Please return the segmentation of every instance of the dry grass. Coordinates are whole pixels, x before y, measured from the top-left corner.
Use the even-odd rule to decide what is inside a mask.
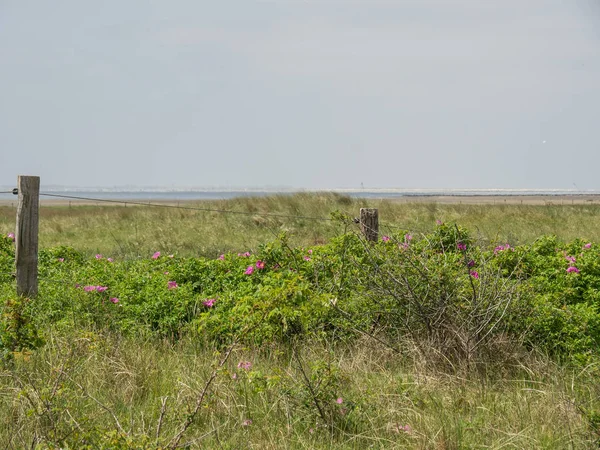
[[[379,208],[382,234],[398,227],[415,233],[432,231],[436,221],[455,222],[470,229],[479,239],[507,241],[513,244],[530,242],[543,234],[554,234],[564,241],[579,237],[600,242],[600,206],[595,204],[573,205],[531,205],[509,204],[486,205],[401,202],[388,200],[359,200],[335,194],[297,194],[289,196],[279,196],[185,203],[186,206],[243,212],[244,215],[139,206],[42,206],[40,222],[40,243],[42,247],[62,245],[71,246],[91,254],[99,253],[125,257],[146,256],[157,250],[197,256],[214,256],[227,251],[246,251],[271,240],[282,230],[289,234],[293,245],[312,245],[322,243],[344,231],[340,222],[265,216],[271,214],[329,218],[332,212],[339,211],[354,217],[358,216],[360,207]],[[0,206],[0,232],[14,231],[15,208]]]
[[[586,372],[571,372],[549,363],[543,358],[530,357],[527,363],[513,369],[510,378],[488,378],[443,373],[390,353],[367,340],[351,346],[319,343],[301,351],[313,387],[331,380],[315,378],[315,367],[329,366],[338,381],[325,408],[332,413],[332,423],[324,425],[306,393],[306,384],[288,347],[254,350],[236,348],[224,369],[220,371],[194,425],[185,434],[182,443],[189,442],[192,448],[385,448],[592,448],[596,439],[579,407],[598,406],[598,390]],[[0,383],[0,445],[4,448],[24,448],[37,439],[41,442],[69,442],[76,448],[95,435],[98,443],[112,432],[128,436],[130,448],[155,448],[170,442],[208,379],[216,357],[211,350],[190,339],[176,344],[124,339],[92,332],[82,332],[76,337],[53,334],[48,345],[27,360],[19,359],[12,370],[3,373]],[[237,368],[238,361],[249,361],[253,365],[249,372]],[[335,402],[336,396],[343,399],[342,405]]]

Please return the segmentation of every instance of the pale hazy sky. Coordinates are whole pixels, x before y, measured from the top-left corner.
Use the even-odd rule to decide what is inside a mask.
[[[594,0],[281,0],[266,1],[168,0],[54,1],[0,0],[0,185],[13,185],[18,174],[41,175],[42,183],[75,186],[153,185],[174,186],[284,186],[305,188],[364,187],[432,188],[561,188],[600,189],[600,1]]]

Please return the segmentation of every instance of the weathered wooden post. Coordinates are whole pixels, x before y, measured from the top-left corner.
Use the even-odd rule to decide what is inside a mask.
[[[379,231],[378,216],[378,209],[366,208],[360,208],[360,221],[361,231],[365,237],[367,241],[377,242],[378,238]]]
[[[36,176],[19,176],[17,184],[18,197],[15,238],[16,250],[15,255],[17,290],[17,294],[29,297],[36,297],[38,290],[38,239],[39,217],[39,196],[40,178]]]

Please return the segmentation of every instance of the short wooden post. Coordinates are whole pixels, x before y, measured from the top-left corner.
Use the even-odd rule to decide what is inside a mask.
[[[364,208],[360,208],[360,222],[361,230],[366,239],[366,240],[376,242],[378,239],[379,230],[378,217],[378,209]]]
[[[18,199],[16,225],[15,239],[16,247],[15,257],[17,288],[17,294],[29,297],[36,297],[38,290],[38,238],[39,216],[39,196],[40,178],[36,176],[18,176]]]

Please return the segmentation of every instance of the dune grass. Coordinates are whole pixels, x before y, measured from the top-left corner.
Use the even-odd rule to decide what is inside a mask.
[[[593,448],[598,441],[580,407],[598,404],[599,387],[584,370],[573,372],[555,365],[542,358],[529,357],[527,363],[511,368],[505,376],[479,377],[473,375],[440,373],[420,360],[394,355],[370,340],[349,345],[320,342],[301,349],[301,359],[296,359],[290,347],[274,346],[267,349],[236,348],[220,371],[193,423],[179,443],[194,448],[339,448],[344,449],[385,448]],[[86,442],[102,443],[107,448],[169,448],[206,385],[217,359],[211,349],[189,339],[173,344],[162,341],[139,341],[83,330],[76,336],[53,333],[46,346],[26,359],[18,360],[10,371],[4,371],[0,384],[0,445],[4,448],[23,448],[36,439],[46,442],[66,440],[75,443],[73,448],[83,448]],[[309,384],[316,390],[331,389],[334,397],[320,403],[325,419],[321,417],[309,392]],[[240,362],[252,364],[247,370],[238,366]]]
[[[144,206],[71,206],[42,206],[40,213],[40,245],[44,247],[68,245],[91,254],[98,253],[123,257],[145,256],[152,251],[176,252],[182,255],[211,257],[229,251],[245,251],[272,240],[281,230],[289,234],[291,244],[299,246],[320,244],[343,232],[344,228],[338,221],[314,220],[310,218],[331,218],[331,212],[340,212],[356,218],[361,207],[379,208],[381,234],[400,228],[416,233],[431,232],[437,220],[460,223],[480,239],[509,242],[514,245],[531,242],[541,235],[555,235],[565,241],[579,237],[600,242],[600,205],[529,205],[507,204],[485,205],[425,203],[370,199],[356,199],[336,194],[303,194],[183,203],[179,206],[240,212],[245,214],[233,214]],[[0,206],[0,231],[5,232],[14,231],[15,208]],[[304,218],[267,216],[267,214],[308,217]]]

